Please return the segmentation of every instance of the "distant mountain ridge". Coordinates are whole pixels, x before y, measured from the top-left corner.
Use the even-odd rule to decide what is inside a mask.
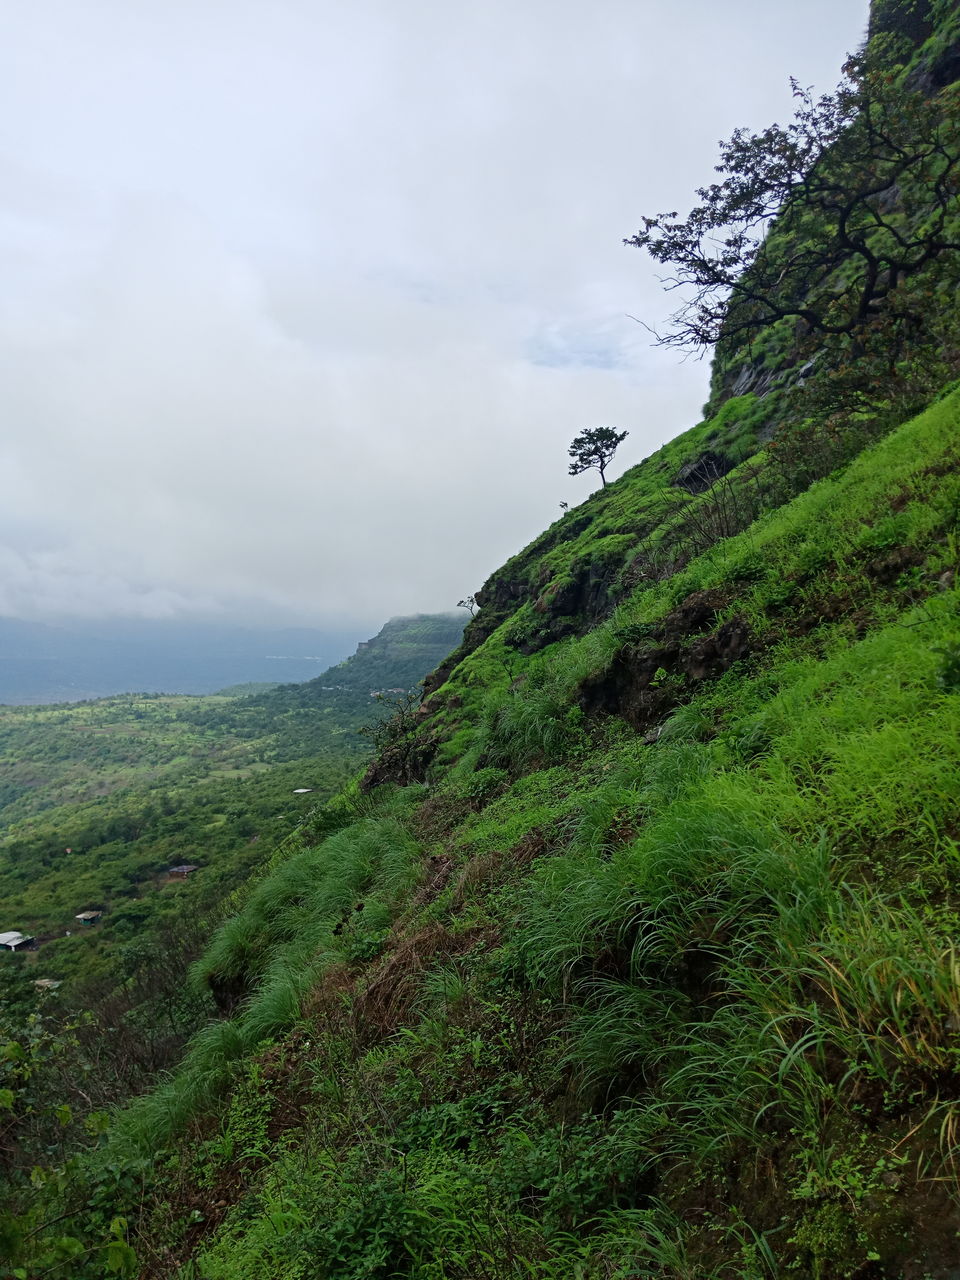
[[[209,694],[230,685],[252,683],[288,683],[308,680],[346,657],[363,633],[362,629],[269,628],[258,629],[218,624],[147,620],[100,622],[82,620],[52,624],[0,617],[0,704],[33,705],[81,701],[128,692]]]
[[[81,706],[8,706],[0,708],[0,837],[8,826],[52,807],[78,804],[120,789],[151,790],[224,773],[242,773],[252,768],[330,752],[359,764],[369,751],[356,731],[361,725],[391,711],[371,699],[377,693],[412,689],[458,646],[466,617],[450,614],[393,618],[371,639],[358,643],[357,652],[310,681],[218,690],[218,696],[116,694]],[[65,844],[84,843],[72,835]],[[0,881],[4,857],[0,850]]]
[[[423,614],[395,617],[389,620],[373,638],[359,643],[353,656],[319,680],[337,674],[344,687],[350,688],[411,687],[440,664],[460,642],[467,618],[464,613],[431,615]]]

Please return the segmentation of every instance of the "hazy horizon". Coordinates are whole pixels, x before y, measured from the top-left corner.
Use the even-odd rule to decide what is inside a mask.
[[[315,678],[356,652],[358,645],[375,637],[381,627],[344,629],[245,627],[220,621],[127,619],[113,620],[65,619],[55,623],[0,618],[0,705],[23,706],[82,701],[128,693],[204,694],[242,683],[301,683]]]

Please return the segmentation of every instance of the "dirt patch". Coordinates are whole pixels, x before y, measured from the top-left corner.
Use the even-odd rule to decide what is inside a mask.
[[[890,550],[868,561],[865,566],[865,571],[873,580],[889,586],[907,570],[923,564],[926,558],[924,553],[913,547],[899,547]]]
[[[466,903],[483,897],[493,889],[501,887],[515,877],[536,858],[553,851],[557,848],[555,839],[544,828],[534,828],[514,848],[489,850],[475,855],[461,867],[455,881],[452,908],[456,912],[462,910]]]
[[[440,793],[429,795],[418,807],[414,819],[414,829],[416,837],[422,844],[429,845],[445,841],[461,822],[468,807],[467,801],[461,795]]]
[[[408,1016],[416,999],[420,976],[440,959],[464,954],[482,941],[489,940],[489,931],[479,927],[453,934],[444,925],[434,922],[409,935],[398,939],[371,974],[363,988],[358,991],[353,1008],[354,1029],[360,1045],[369,1045],[393,1033]]]
[[[750,651],[751,633],[749,626],[742,618],[736,617],[727,621],[716,631],[695,643],[688,652],[682,664],[682,669],[689,678],[695,681],[716,678]]]
[[[427,905],[435,899],[445,887],[449,880],[453,867],[453,859],[447,855],[431,855],[427,860],[427,879],[424,885],[416,892],[411,901],[413,907],[418,908]]]
[[[307,1020],[325,1029],[338,1028],[343,1025],[349,998],[355,988],[358,976],[357,971],[343,962],[326,970],[320,983],[302,1001],[302,1013]]]

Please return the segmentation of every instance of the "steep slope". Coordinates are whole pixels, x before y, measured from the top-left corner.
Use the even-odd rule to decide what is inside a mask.
[[[799,198],[799,217],[774,219],[767,238],[777,264],[768,283],[776,305],[777,277],[789,278],[795,263],[802,284],[798,301],[821,310],[830,296],[839,295],[857,274],[848,261],[829,270],[814,293],[808,278],[814,263],[830,263],[816,256],[817,234],[832,233],[842,259],[865,234],[863,262],[879,271],[869,325],[850,336],[815,333],[796,315],[743,333],[728,325],[716,346],[712,367],[710,407],[714,411],[729,397],[751,392],[768,397],[770,414],[802,418],[808,396],[801,396],[799,409],[784,393],[803,385],[814,366],[834,369],[834,383],[826,378],[814,396],[817,412],[825,417],[834,403],[900,399],[915,412],[945,377],[956,376],[957,323],[953,303],[957,286],[956,268],[943,259],[921,268],[922,256],[905,255],[898,270],[903,314],[908,315],[912,350],[897,353],[887,314],[897,295],[892,273],[870,259],[870,246],[882,256],[892,250],[894,260],[915,235],[920,239],[933,221],[934,183],[929,172],[915,181],[916,159],[923,154],[956,153],[957,87],[960,80],[960,15],[953,0],[873,0],[860,71],[878,72],[878,83],[867,82],[863,105],[873,130],[856,120],[818,162],[829,171],[832,149],[842,170],[845,143],[851,140],[853,191],[831,187],[828,171],[822,192]],[[940,103],[948,128],[937,137],[909,128],[918,105],[890,94],[891,85]],[[955,180],[943,190],[947,234],[956,239],[960,229]],[[803,137],[829,136],[819,105],[811,100]],[[736,317],[745,304],[734,301],[728,312]],[[885,98],[892,104],[886,114],[881,104]]]
[[[305,829],[214,942],[196,971],[230,1014],[196,1040],[174,1080],[121,1121],[94,1176],[121,1209],[116,1170],[153,1206],[133,1235],[144,1275],[223,1277],[721,1276],[948,1277],[956,1259],[960,993],[954,940],[960,923],[960,593],[957,589],[960,393],[953,392],[846,468],[658,582],[637,586],[602,624],[525,654],[511,631],[529,598],[449,669],[410,741],[424,782],[378,785],[330,810],[340,830],[317,845]],[[633,503],[662,458],[621,479],[606,502]],[[553,567],[551,545],[524,558],[535,582]],[[163,1184],[155,1183],[155,1151],[169,1150]]]
[[[323,829],[319,808],[365,764],[372,746],[359,732],[392,712],[392,703],[379,701],[381,688],[408,690],[458,640],[463,618],[443,615],[393,619],[352,657],[306,685],[281,686],[252,697],[118,697],[80,706],[0,708],[0,931],[32,935],[33,946],[21,952],[0,951],[0,1043],[56,1045],[56,1062],[0,1058],[0,1077],[11,1074],[29,1093],[17,1088],[19,1152],[4,1143],[5,1125],[0,1122],[0,1168],[6,1156],[21,1164],[74,1135],[89,1112],[137,1093],[175,1060],[185,1039],[216,1011],[209,997],[188,990],[186,971],[229,906],[231,895],[262,872],[293,826],[308,820]],[[61,1075],[71,1081],[58,1103],[72,1103],[76,1120],[62,1123],[38,1102]],[[189,876],[170,874],[170,867],[194,866]],[[5,1079],[0,1082],[0,1116],[6,1107]],[[78,923],[78,913],[93,911],[93,923]]]
[[[171,1079],[115,1120],[99,1146],[4,1224],[11,1265],[51,1269],[65,1256],[78,1276],[119,1272],[185,1280],[568,1280],[684,1279],[951,1280],[960,1244],[960,391],[947,383],[916,416],[878,383],[879,410],[785,426],[777,395],[724,393],[710,417],[560,520],[489,579],[461,643],[428,679],[420,708],[400,707],[368,772],[288,837],[193,968],[194,990],[213,997],[221,1014],[194,1037]],[[950,6],[875,5],[874,21],[909,27],[918,59],[953,31]]]

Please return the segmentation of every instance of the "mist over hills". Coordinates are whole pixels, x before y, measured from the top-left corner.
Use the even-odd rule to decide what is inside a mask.
[[[87,700],[125,692],[211,693],[230,685],[257,682],[291,683],[310,680],[351,654],[369,630],[362,626],[324,630],[302,627],[256,629],[224,624],[145,620],[65,621],[56,625],[0,617],[0,704],[35,705]]]

